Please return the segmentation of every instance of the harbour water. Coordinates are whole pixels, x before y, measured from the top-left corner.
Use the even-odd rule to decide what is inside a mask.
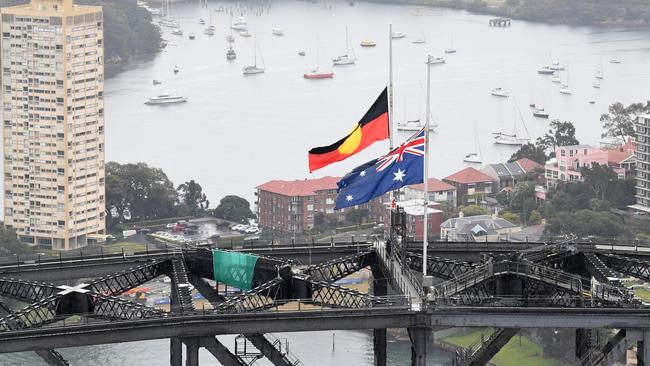
[[[337,332],[308,332],[293,334],[275,334],[279,339],[287,339],[290,351],[302,361],[304,365],[313,366],[373,365],[372,334],[365,332],[335,331]],[[156,340],[156,341],[136,342],[64,349],[57,350],[73,365],[122,366],[132,365],[169,366],[169,340]],[[388,343],[388,364],[392,366],[402,366],[410,363],[410,343],[406,341],[394,341]],[[0,365],[29,366],[46,365],[34,352],[0,354]],[[431,349],[429,353],[428,366],[443,366],[451,365],[452,354],[446,351]],[[200,349],[200,365],[216,365],[214,357],[204,349]],[[235,341],[233,336],[219,336],[219,340],[233,352]],[[254,365],[267,366],[273,365],[265,359],[261,359]]]
[[[580,142],[598,144],[601,132],[599,117],[612,102],[632,103],[647,100],[650,93],[650,29],[597,28],[514,22],[510,28],[489,28],[487,16],[445,9],[363,3],[334,2],[320,3],[278,1],[261,11],[257,8],[243,12],[254,37],[244,38],[234,33],[237,60],[227,62],[225,54],[231,18],[227,13],[211,11],[219,6],[234,9],[234,3],[210,3],[208,10],[193,2],[173,7],[173,17],[179,17],[185,36],[171,35],[171,28],[163,28],[164,38],[174,43],[148,63],[142,63],[106,81],[106,137],[107,159],[122,162],[144,162],[163,169],[177,185],[192,178],[200,183],[213,203],[228,193],[253,198],[254,187],[272,179],[301,179],[309,177],[306,154],[310,147],[330,144],[348,133],[388,81],[388,22],[407,37],[394,41],[395,88],[395,122],[425,117],[426,53],[447,57],[447,63],[432,67],[432,117],[439,126],[432,138],[431,176],[443,177],[464,167],[463,156],[474,149],[473,125],[477,128],[484,163],[506,161],[517,147],[492,144],[492,131],[512,132],[516,120],[518,133],[525,134],[524,125],[533,140],[548,130],[549,120],[534,118],[528,105],[531,100],[544,107],[553,118],[574,121]],[[345,174],[348,170],[387,151],[388,142],[380,142],[342,163],[319,170],[312,177]],[[573,91],[573,96],[562,95],[549,76],[538,75],[536,70],[556,60],[569,68],[562,76]],[[188,96],[188,103],[163,106],[146,106],[142,101],[163,91]],[[347,26],[357,59],[356,65],[333,67],[330,59],[345,52],[345,30]],[[242,67],[252,64],[255,39],[258,45],[258,64],[266,67],[266,73],[244,77]],[[318,65],[321,70],[335,71],[333,80],[305,80],[301,75]],[[199,17],[209,23],[210,15],[217,31],[213,37],[205,35]],[[604,76],[600,90],[592,88],[596,70],[602,67]],[[508,90],[511,98],[500,98],[489,95],[496,86]],[[359,48],[362,39],[376,40],[375,48]],[[452,44],[459,52],[445,56],[444,49]],[[272,28],[283,28],[285,36],[272,35]],[[415,37],[426,37],[426,44],[412,44]],[[396,132],[396,142],[407,138],[407,133]],[[609,64],[611,57],[619,57],[621,64]],[[188,33],[196,33],[196,40],[189,40]],[[307,51],[304,57],[297,55],[300,49]],[[172,72],[175,65],[181,69],[177,75]],[[152,79],[164,82],[153,87]],[[519,121],[519,110],[526,124]]]
[[[180,19],[185,36],[170,35],[170,28],[163,28],[164,37],[174,43],[150,61],[140,63],[106,81],[105,93],[107,161],[144,162],[163,169],[177,185],[192,178],[200,183],[213,203],[229,193],[252,199],[255,186],[272,179],[300,179],[308,177],[307,150],[314,146],[330,144],[347,133],[387,83],[388,47],[388,22],[408,37],[394,41],[395,73],[395,121],[424,118],[425,54],[441,55],[452,44],[459,52],[446,56],[447,62],[432,69],[432,116],[439,126],[432,136],[430,173],[441,178],[463,167],[462,157],[474,149],[473,127],[477,129],[485,163],[505,161],[517,148],[492,144],[491,133],[497,131],[511,132],[520,111],[532,140],[548,129],[548,120],[533,118],[528,105],[531,100],[544,106],[552,118],[574,121],[580,142],[597,144],[601,133],[599,117],[612,102],[632,103],[647,100],[650,94],[650,30],[561,26],[514,21],[511,28],[488,28],[488,16],[442,9],[362,3],[334,2],[320,3],[277,1],[257,15],[259,7],[245,12],[253,38],[235,36],[236,61],[227,62],[225,36],[229,33],[230,15],[211,11],[219,6],[230,8],[234,3],[210,3],[208,10],[194,2],[175,6],[173,15]],[[331,332],[279,335],[288,339],[292,350],[307,365],[372,365],[372,335],[364,332],[336,332],[334,351]],[[73,365],[168,365],[168,341],[150,341],[60,350]],[[347,161],[321,170],[313,176],[338,175],[387,151],[388,142],[380,142]],[[553,61],[567,65],[569,72],[561,75],[574,91],[572,96],[561,95],[548,76],[537,75],[537,69]],[[348,27],[357,58],[357,65],[332,67],[330,59],[345,52],[345,28]],[[163,91],[186,96],[189,103],[164,106],[145,106],[142,101]],[[409,364],[409,342],[390,342],[388,351],[391,365]],[[2,365],[37,365],[41,361],[32,353],[0,355]],[[266,66],[266,73],[243,77],[241,69],[253,62],[254,39],[259,44],[258,65]],[[302,74],[316,66],[336,73],[332,80],[304,80]],[[450,354],[436,350],[430,358],[430,365],[450,365]],[[217,30],[213,37],[204,35],[197,19],[211,19]],[[512,96],[507,99],[490,96],[491,89],[502,86]],[[601,89],[592,88],[595,72],[602,67],[604,76]],[[375,48],[359,48],[359,41],[369,38],[378,42]],[[201,363],[214,364],[212,357],[202,352]],[[426,44],[412,44],[413,38],[425,36]],[[279,26],[286,35],[273,36],[271,30]],[[223,343],[232,348],[233,337],[223,337]],[[622,64],[609,64],[611,57],[621,58]],[[517,130],[525,135],[524,126],[519,120]],[[408,135],[396,132],[398,142]],[[196,33],[196,40],[187,39],[190,32]],[[306,57],[298,56],[299,49],[306,50]],[[152,79],[164,82],[153,87]],[[172,73],[176,64],[181,72]]]

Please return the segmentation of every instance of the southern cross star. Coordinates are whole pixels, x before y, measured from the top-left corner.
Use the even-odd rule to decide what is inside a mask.
[[[360,174],[361,177],[364,177],[366,174],[365,170],[364,172],[363,170]]]
[[[398,168],[398,171],[392,174],[396,175],[395,176],[393,179],[394,181],[398,181],[403,182],[403,178],[406,176],[405,172]]]
[[[353,196],[351,195],[347,195],[346,198],[347,201],[351,201],[353,200]]]

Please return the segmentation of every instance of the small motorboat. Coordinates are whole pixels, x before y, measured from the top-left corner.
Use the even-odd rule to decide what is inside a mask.
[[[621,62],[621,61],[617,56],[613,58],[608,61],[613,64],[620,64]]]
[[[532,101],[529,103],[529,107],[534,108],[536,107],[536,103]]]
[[[549,118],[549,113],[544,110],[544,108],[535,108],[533,112],[533,116],[535,117],[544,118]]]
[[[162,84],[162,82],[158,80],[154,79],[153,81],[153,85],[157,85]]]
[[[595,81],[592,85],[593,88],[600,89],[601,86],[600,83],[596,82]]]
[[[446,59],[443,57],[437,56],[433,56],[429,59],[429,63],[432,64],[444,64],[446,63]]]
[[[252,36],[250,32],[246,31],[243,31],[239,32],[239,35],[243,37],[247,38]]]
[[[561,94],[570,95],[572,94],[572,90],[569,88],[567,84],[563,84],[559,91]]]
[[[305,56],[306,54],[307,53],[303,50],[299,50],[298,53],[299,56]]]
[[[509,93],[500,87],[496,88],[495,88],[491,91],[491,95],[493,96],[507,98],[509,97]]]
[[[589,104],[595,104],[595,100],[589,100]]]
[[[443,51],[447,54],[452,54],[457,52],[456,49],[452,48],[448,48]]]
[[[278,28],[273,28],[272,30],[272,34],[278,36],[284,36],[284,31],[282,29]]]
[[[173,71],[176,75],[180,70],[178,66],[174,66],[174,67]]]
[[[539,69],[537,70],[538,74],[547,75],[552,75],[556,72],[547,66],[546,66]]]
[[[479,163],[479,165],[482,161],[480,157],[477,153],[467,153],[463,159],[464,162],[473,163]]]
[[[195,38],[195,37],[194,33],[190,33],[189,35],[189,39],[192,40],[196,39]]]
[[[364,39],[366,40],[362,40],[360,44],[361,47],[374,47],[376,46],[376,42],[372,40],[368,39]]]
[[[199,24],[203,25],[205,24],[205,20],[201,18],[198,20]]]
[[[174,28],[171,33],[171,34],[181,36],[183,35],[183,31],[179,28]]]
[[[426,43],[426,41],[424,37],[419,37],[415,38],[412,42],[414,44],[422,44]]]
[[[398,31],[393,31],[391,35],[391,38],[394,39],[399,39],[404,38],[407,36],[403,33]]]

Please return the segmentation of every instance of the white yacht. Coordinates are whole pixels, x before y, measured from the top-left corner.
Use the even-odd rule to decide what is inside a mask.
[[[284,31],[282,29],[278,28],[273,28],[272,30],[272,34],[278,36],[284,36]]]
[[[245,24],[236,24],[236,23],[231,26],[231,29],[238,31],[247,31],[248,29],[247,25]]]
[[[426,43],[426,41],[424,37],[423,36],[415,38],[412,42],[414,44],[422,44]]]
[[[346,27],[346,49],[345,54],[340,55],[336,57],[332,60],[334,66],[348,65],[355,64],[356,60],[356,56],[354,53],[354,49],[350,43],[348,30]]]
[[[204,29],[204,34],[211,36],[215,34],[215,27],[212,25],[211,25]]]
[[[246,38],[251,37],[251,33],[247,31],[241,31],[240,33],[239,31],[239,35]]]
[[[559,91],[561,94],[570,95],[572,94],[572,91],[567,84],[562,84],[562,85]]]
[[[559,75],[560,74],[554,74],[554,75],[551,79],[552,82],[555,83],[561,83],[561,79]]]
[[[445,64],[446,62],[445,58],[443,57],[437,56],[433,56],[432,58],[431,56],[429,63],[432,64]]]
[[[394,39],[399,39],[404,38],[407,36],[403,33],[398,31],[393,31],[391,35],[391,38]]]
[[[500,87],[496,88],[495,88],[491,91],[491,95],[494,96],[498,97],[502,97],[506,98],[509,97],[509,93]]]
[[[203,25],[205,24],[205,20],[201,18],[198,20],[199,24]]]
[[[554,70],[553,70],[547,66],[546,66],[539,69],[537,70],[538,74],[547,75],[551,75],[555,73]]]
[[[538,107],[533,110],[533,116],[541,118],[549,118],[549,113],[544,110],[544,108]]]
[[[167,104],[182,103],[187,102],[188,98],[183,96],[177,95],[171,95],[167,92],[163,92],[157,96],[150,98],[143,103],[149,105]]]
[[[424,122],[423,124],[419,119],[415,120],[407,120],[406,122],[402,123],[398,123],[398,127],[397,127],[399,131],[417,131],[421,130],[424,126]],[[434,131],[436,126],[438,125],[434,124],[430,123],[429,127],[429,131]]]
[[[183,31],[179,28],[174,28],[171,33],[171,34],[181,36],[183,35]]]
[[[255,40],[254,45],[254,61],[253,65],[244,67],[243,70],[243,74],[246,75],[251,75],[263,73],[265,72],[265,68],[257,66],[257,43]]]
[[[558,62],[553,62],[551,66],[548,68],[554,71],[558,71],[565,70],[566,67]]]
[[[619,56],[614,56],[616,57],[611,58],[609,62],[613,64],[620,64],[621,62],[621,60],[617,57]]]
[[[229,36],[226,36],[226,41],[230,43],[231,43],[235,42],[235,38],[231,35],[227,35]]]
[[[600,89],[601,86],[600,83],[596,82],[595,81],[592,85],[593,88]]]
[[[497,133],[493,133],[493,140],[495,144],[512,145],[520,146],[529,142],[530,139],[518,137],[516,134],[508,134],[500,132],[495,132]]]
[[[600,69],[596,71],[595,78],[598,79],[603,79],[603,74],[602,69],[601,71]]]
[[[478,163],[478,164],[482,163],[482,153],[481,151],[476,128],[476,125],[474,125],[475,145],[475,151],[470,153],[466,154],[463,160],[464,162],[473,163]]]

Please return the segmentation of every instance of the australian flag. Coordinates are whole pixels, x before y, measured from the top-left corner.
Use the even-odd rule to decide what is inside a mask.
[[[390,191],[398,189],[408,185],[423,183],[423,175],[425,147],[425,133],[423,129],[385,156],[366,163],[356,168],[342,178],[338,183],[338,192],[335,209],[340,209],[365,203]]]

